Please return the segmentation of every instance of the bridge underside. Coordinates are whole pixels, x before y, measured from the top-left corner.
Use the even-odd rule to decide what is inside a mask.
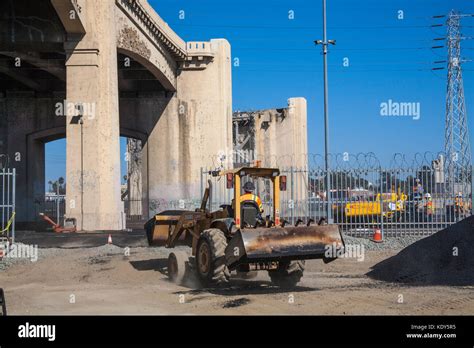
[[[142,22],[134,22],[134,13],[125,13],[137,9],[125,7],[124,1],[106,0],[101,1],[81,0],[42,0],[38,1],[17,0],[0,3],[0,13],[10,14],[0,20],[0,152],[9,154],[10,166],[17,168],[17,226],[21,228],[37,221],[45,193],[45,143],[66,137],[66,216],[76,219],[79,230],[117,230],[123,228],[123,207],[120,194],[120,135],[140,139],[144,145],[142,169],[148,179],[143,181],[142,197],[145,217],[154,213],[148,202],[155,200],[187,199],[199,196],[199,168],[210,164],[208,160],[220,151],[231,147],[230,45],[224,40],[212,40],[213,58],[197,69],[184,69],[178,54],[157,41],[153,42]],[[67,15],[72,8],[78,16],[69,23]],[[147,3],[141,0],[142,8],[148,9]]]

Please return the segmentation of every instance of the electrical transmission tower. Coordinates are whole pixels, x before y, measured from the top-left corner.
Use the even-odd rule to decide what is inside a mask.
[[[467,39],[461,35],[460,26],[460,22],[463,17],[470,17],[473,15],[464,15],[453,10],[448,14],[447,25],[448,67],[448,77],[446,107],[445,144],[446,161],[445,165],[447,180],[447,190],[452,194],[460,192],[464,195],[469,195],[471,192],[471,175],[472,171],[471,152],[463,85],[462,70],[461,66],[464,61],[461,56],[461,41]]]

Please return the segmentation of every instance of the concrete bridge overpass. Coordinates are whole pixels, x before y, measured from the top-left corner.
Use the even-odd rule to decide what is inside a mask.
[[[17,226],[35,221],[37,213],[36,204],[45,197],[45,143],[66,137],[66,216],[76,218],[80,230],[117,230],[122,228],[122,204],[120,194],[120,135],[139,139],[144,143],[142,166],[144,176],[142,192],[144,215],[149,213],[148,201],[156,199],[188,199],[199,195],[200,167],[212,165],[208,161],[218,153],[232,147],[231,53],[229,43],[222,38],[205,42],[185,42],[163,21],[146,0],[3,0],[0,8],[0,153],[8,153],[11,166],[17,167]]]

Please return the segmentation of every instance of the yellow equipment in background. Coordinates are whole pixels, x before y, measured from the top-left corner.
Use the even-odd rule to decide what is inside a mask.
[[[405,211],[405,203],[407,199],[407,195],[399,191],[398,193],[393,192],[389,193],[379,193],[375,196],[365,198],[359,197],[359,200],[346,203],[344,210],[344,215],[348,220],[366,217],[375,217],[377,218],[382,217],[391,220],[396,216]]]

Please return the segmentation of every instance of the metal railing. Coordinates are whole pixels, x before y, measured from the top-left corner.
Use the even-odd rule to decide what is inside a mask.
[[[446,227],[472,214],[472,167],[461,169],[463,173],[469,172],[469,187],[452,185],[443,166],[443,154],[416,154],[410,161],[403,154],[395,154],[388,165],[383,166],[372,153],[352,155],[346,154],[331,155],[330,173],[325,171],[323,155],[307,156],[307,166],[301,167],[290,166],[280,167],[281,175],[287,175],[287,190],[281,193],[281,217],[294,225],[299,219],[305,223],[311,220],[317,222],[322,218],[327,219],[326,208],[329,203],[333,222],[338,224],[348,234],[354,236],[372,236],[375,229],[381,229],[382,233],[392,236],[413,235],[428,235]],[[213,182],[212,209],[218,209],[221,204],[230,204],[233,196],[233,190],[225,190],[225,179],[209,176],[209,171],[216,168],[203,168],[201,172],[202,191],[210,178]],[[273,215],[272,189],[269,180],[259,179],[254,181],[257,193],[261,197],[266,215]],[[329,197],[325,187],[325,178],[329,174],[331,186]],[[274,163],[265,163],[265,166],[279,167],[277,159]]]
[[[0,232],[0,238],[4,237],[10,238],[13,243],[15,240],[15,217],[16,211],[15,207],[16,181],[16,172],[15,168],[11,169],[9,168],[4,168],[0,170],[0,190],[1,194],[0,209],[0,219],[1,225]]]

